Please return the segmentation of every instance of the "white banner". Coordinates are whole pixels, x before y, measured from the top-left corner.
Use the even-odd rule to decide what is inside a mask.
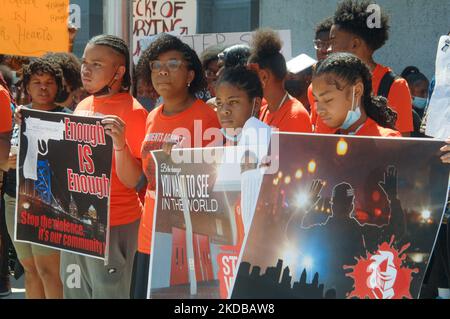
[[[223,45],[225,48],[236,44],[245,44],[250,45],[252,36],[252,32],[215,33],[197,34],[186,35],[182,33],[182,30],[178,30],[170,33],[174,35],[180,36],[181,40],[195,50],[199,56],[207,48],[214,45]],[[283,43],[282,51],[281,51],[287,61],[291,59],[292,55],[291,32],[290,30],[279,30],[278,32]],[[157,38],[153,36],[143,38],[139,42],[141,53]],[[134,62],[137,63],[140,55],[134,54]]]
[[[450,136],[450,36],[442,36],[440,39],[437,52],[436,63],[435,86],[433,94],[431,98],[427,113],[426,135],[438,138],[442,138],[445,139]]]

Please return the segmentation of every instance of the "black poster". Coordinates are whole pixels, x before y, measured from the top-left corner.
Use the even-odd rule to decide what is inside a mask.
[[[243,249],[231,298],[358,298],[385,299],[417,298],[419,293],[441,223],[448,194],[449,166],[441,163],[439,150],[445,142],[429,139],[366,138],[343,136],[325,136],[279,133],[279,148],[278,154],[271,154],[272,159],[279,157],[279,170],[276,174],[265,175],[251,227]]]
[[[112,139],[106,135],[100,118],[75,116],[66,114],[45,112],[22,109],[22,124],[20,130],[20,142],[18,178],[18,191],[16,215],[16,240],[28,242],[102,259],[107,259],[107,244],[109,220],[110,179],[112,160]]]

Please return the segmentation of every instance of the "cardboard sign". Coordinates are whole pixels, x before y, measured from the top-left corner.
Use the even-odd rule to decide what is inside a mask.
[[[40,56],[48,52],[67,52],[69,48],[69,37],[67,24],[68,16],[69,0],[46,0],[11,1],[4,0],[0,1],[2,13],[0,17],[0,53],[4,54],[26,56]]]

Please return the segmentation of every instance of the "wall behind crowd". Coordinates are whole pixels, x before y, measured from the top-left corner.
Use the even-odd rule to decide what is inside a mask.
[[[428,77],[432,77],[434,73],[437,46],[439,37],[450,31],[450,0],[377,0],[376,2],[389,13],[391,28],[389,42],[375,54],[376,62],[391,66],[398,75],[407,65],[416,65]],[[334,14],[338,0],[260,0],[260,27],[271,27],[275,29],[291,29],[292,39],[293,56],[303,52],[315,58],[315,52],[313,47],[314,29],[316,24],[323,19]]]

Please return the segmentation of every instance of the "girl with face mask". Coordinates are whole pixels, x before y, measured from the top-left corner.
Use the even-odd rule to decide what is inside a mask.
[[[387,99],[380,97],[372,96],[372,86],[371,75],[369,69],[360,59],[353,55],[348,53],[337,53],[331,55],[326,59],[318,64],[313,79],[313,93],[317,106],[317,111],[318,115],[325,124],[339,134],[367,136],[401,137],[400,133],[394,129],[397,115],[394,111],[387,106]]]
[[[413,66],[408,66],[410,67],[405,68],[401,75],[401,76],[407,80],[410,91],[411,92],[413,109],[422,119],[428,100],[428,95],[429,81],[424,74],[420,72],[418,68]]]
[[[219,78],[215,89],[216,95],[216,106],[217,114],[226,146],[239,145],[239,148],[225,148],[231,152],[237,151],[238,155],[241,193],[237,198],[228,198],[229,202],[234,202],[234,219],[236,232],[233,246],[224,246],[220,247],[221,254],[237,258],[246,234],[249,230],[255,209],[264,174],[264,169],[260,169],[261,157],[268,149],[262,150],[264,143],[260,138],[262,131],[270,136],[271,127],[258,120],[261,103],[263,96],[263,89],[257,73],[242,66],[236,67],[226,68]],[[222,293],[228,289],[220,281],[222,298],[227,298],[227,295]],[[222,259],[218,261],[220,270],[223,266]],[[246,151],[239,152],[244,146]],[[257,149],[252,147],[258,145]]]
[[[248,121],[256,121],[261,123],[258,119],[263,93],[263,90],[258,75],[254,72],[245,68],[244,66],[239,66],[234,68],[226,69],[218,80],[215,91],[216,91],[217,116],[221,125],[221,131],[228,145],[235,145],[238,143],[242,129]]]
[[[331,55],[326,59],[318,64],[313,77],[313,92],[317,107],[318,115],[325,124],[331,128],[338,134],[365,136],[400,137],[400,133],[394,129],[397,115],[394,111],[387,106],[387,101],[384,97],[372,96],[371,77],[368,67],[357,57],[348,53],[337,53]],[[440,158],[443,163],[450,163],[450,136],[446,141],[446,145],[441,148],[442,153]]]

